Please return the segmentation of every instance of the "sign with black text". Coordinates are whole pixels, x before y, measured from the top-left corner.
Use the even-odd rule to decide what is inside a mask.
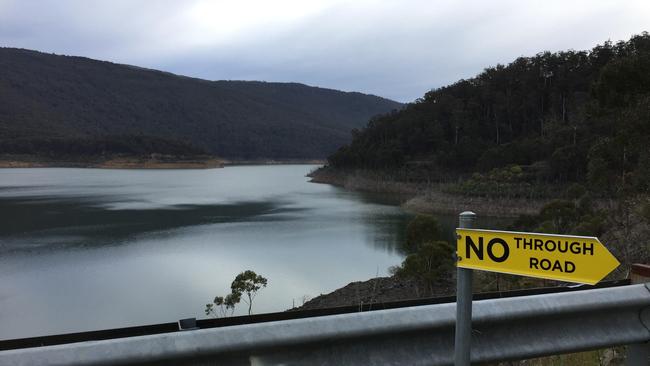
[[[620,264],[596,237],[591,237],[499,231],[472,229],[456,229],[457,237],[457,243],[458,267],[557,280],[595,285]]]

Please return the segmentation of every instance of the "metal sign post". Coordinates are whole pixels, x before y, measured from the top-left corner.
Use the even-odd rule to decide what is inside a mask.
[[[455,366],[470,366],[470,355],[472,306],[473,269],[457,267],[457,302],[454,355]],[[470,211],[464,211],[459,216],[459,228],[473,229],[476,218],[476,214]],[[458,261],[462,261],[462,257],[458,257]]]
[[[457,300],[454,354],[455,366],[469,366],[471,359],[472,305],[473,269],[593,285],[599,282],[612,271],[619,266],[619,262],[596,237],[564,235],[540,233],[530,233],[474,229],[476,215],[469,210],[459,215],[459,227],[456,231],[457,237]],[[629,365],[637,365],[639,360],[647,359],[648,353],[647,346],[632,346],[630,350]]]

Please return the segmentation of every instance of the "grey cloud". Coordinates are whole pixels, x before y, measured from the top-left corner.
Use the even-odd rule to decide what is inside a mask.
[[[318,11],[281,24],[262,17],[259,26],[255,24],[221,39],[194,24],[183,14],[197,1],[109,1],[101,2],[50,0],[35,2],[0,0],[0,45],[29,48],[50,52],[79,55],[171,71],[175,73],[208,79],[237,79],[302,82],[312,85],[371,93],[403,101],[415,100],[428,90],[460,79],[474,76],[485,67],[499,63],[506,63],[521,55],[531,55],[543,50],[584,49],[608,39],[623,39],[647,29],[650,7],[646,1],[516,1],[387,1],[333,2]],[[252,12],[256,3],[248,2]]]

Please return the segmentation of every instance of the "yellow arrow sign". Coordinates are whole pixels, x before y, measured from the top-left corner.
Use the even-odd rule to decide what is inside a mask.
[[[604,246],[596,237],[571,236],[470,229],[456,229],[458,239],[457,243],[458,267],[565,281],[578,283],[595,284],[616,268],[620,263]]]

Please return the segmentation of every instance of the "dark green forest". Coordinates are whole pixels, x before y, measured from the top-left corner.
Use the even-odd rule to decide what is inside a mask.
[[[520,57],[509,64],[489,67],[475,77],[433,90],[401,110],[375,117],[362,129],[353,131],[353,141],[328,158],[329,167],[340,170],[361,169],[390,172],[397,180],[463,182],[456,188],[463,193],[489,191],[497,183],[509,183],[514,193],[516,186],[536,184],[569,185],[577,182],[599,195],[612,196],[626,190],[645,193],[650,187],[650,40],[650,35],[645,32],[628,40],[615,43],[608,41],[588,51],[543,52],[531,57]]]
[[[374,96],[307,86],[302,84],[234,81],[206,81],[138,67],[93,60],[87,58],[55,55],[20,49],[0,48],[0,153],[39,153],[46,151],[48,156],[101,149],[154,152],[165,153],[169,150],[178,150],[182,144],[189,153],[195,149],[229,159],[308,159],[325,157],[350,140],[350,129],[364,125],[370,117],[402,107],[399,103]],[[170,141],[167,147],[159,142]],[[138,138],[145,141],[140,147]]]
[[[619,268],[623,272],[632,263],[650,261],[650,248],[646,239],[650,233],[650,67],[650,35],[646,32],[616,43],[608,41],[588,51],[543,52],[531,57],[520,57],[509,64],[489,67],[475,77],[433,90],[401,110],[372,118],[364,129],[354,130],[352,142],[330,156],[327,166],[314,174],[353,176],[359,174],[419,187],[421,192],[441,191],[447,194],[493,199],[519,199],[523,202],[544,202],[537,214],[521,216],[511,224],[511,230],[597,236],[603,240],[624,265]],[[475,208],[480,214],[481,207],[475,202]]]
[[[64,159],[108,157],[120,156],[141,157],[153,154],[161,154],[178,157],[209,156],[208,151],[182,141],[145,136],[123,135],[116,135],[93,138],[16,138],[3,141],[1,147],[3,153],[15,155],[26,155],[54,159],[66,158]]]

